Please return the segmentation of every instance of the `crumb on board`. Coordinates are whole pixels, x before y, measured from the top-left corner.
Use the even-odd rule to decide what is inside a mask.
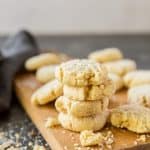
[[[29,141],[28,146],[32,146],[33,144],[34,143],[30,142]]]
[[[64,146],[64,150],[68,150],[68,147],[66,146]]]
[[[142,135],[138,135],[137,139],[135,140],[133,144],[136,145],[138,145],[138,143],[144,143],[148,140],[146,139],[150,136],[147,134],[140,134]]]
[[[138,142],[146,142],[146,135],[144,134],[140,135],[139,136],[136,140]]]
[[[85,147],[89,146],[100,145],[98,146],[102,148],[105,147],[108,149],[112,149],[112,145],[114,142],[114,137],[111,131],[107,131],[107,133],[106,134],[100,133],[102,132],[94,133],[93,131],[89,130],[84,130],[86,131],[82,131],[80,135],[80,141],[82,146],[87,146]]]
[[[57,117],[48,117],[46,120],[45,127],[48,128],[54,127],[61,124],[59,123],[61,122],[59,122]]]
[[[92,132],[94,131],[90,130],[84,130],[86,131],[82,131],[80,135],[80,141],[82,146],[90,146],[97,145],[102,142],[102,134],[100,133],[96,133],[96,134]]]

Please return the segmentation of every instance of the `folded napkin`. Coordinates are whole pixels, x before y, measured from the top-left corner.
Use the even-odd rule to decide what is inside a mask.
[[[0,112],[2,112],[8,110],[10,106],[12,90],[12,81],[14,76],[19,70],[23,68],[24,61],[29,57],[30,57],[37,54],[39,50],[38,44],[37,43],[34,37],[29,32],[25,31],[20,31],[15,35],[9,38],[8,39],[4,44],[0,50]]]

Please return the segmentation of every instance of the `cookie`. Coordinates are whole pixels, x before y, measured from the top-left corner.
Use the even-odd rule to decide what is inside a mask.
[[[36,56],[34,56],[28,59],[25,63],[25,68],[28,70],[35,70],[41,67],[52,64],[57,64],[61,63],[60,56],[54,53],[42,53],[44,54],[40,54]]]
[[[88,58],[96,61],[102,63],[112,61],[119,60],[123,58],[123,54],[121,52],[118,48],[105,48],[107,49],[99,50],[98,50],[89,54]]]
[[[45,83],[54,79],[55,79],[55,72],[56,66],[59,66],[57,65],[47,65],[49,66],[45,66],[38,69],[36,73],[36,79],[41,83]]]
[[[93,115],[99,114],[103,111],[104,111],[108,108],[109,100],[108,98],[103,99],[100,101],[76,101],[66,98],[68,97],[62,96],[58,98],[55,103],[56,110],[59,112],[68,113],[66,114],[72,115],[78,117],[85,117]]]
[[[51,81],[47,83],[35,91],[31,97],[31,99],[32,103],[37,104],[38,104],[42,105],[50,102],[55,100],[55,99],[63,94],[63,86],[59,81],[55,80],[54,80],[52,81]]]
[[[128,95],[128,103],[132,103],[131,104],[133,103],[137,104],[135,103],[142,105],[146,107],[149,107],[150,109],[150,84],[144,84],[146,85],[142,85],[134,87],[133,86],[130,90],[129,88]]]
[[[108,79],[109,80],[106,80],[103,84],[95,86],[94,85],[88,86],[76,87],[72,86],[64,85],[63,90],[64,96],[65,96],[71,99],[80,101],[89,100],[93,101],[94,100],[100,100],[104,98],[112,96],[115,92],[115,86],[112,80]]]
[[[124,87],[124,85],[123,78],[119,76],[118,75],[113,73],[109,73],[108,75],[109,77],[114,83],[116,91],[118,91]]]
[[[69,115],[65,113],[59,113],[58,117],[59,121],[64,128],[69,130],[79,132],[85,130],[91,130],[96,131],[102,129],[106,123],[108,116],[108,112],[106,111],[102,113],[97,115],[86,117],[77,117],[70,115]]]
[[[91,60],[85,59],[74,59],[76,60],[72,60],[65,63],[63,63],[58,67],[56,69],[55,75],[58,80],[65,84],[72,86],[80,86],[95,85],[99,85],[105,81],[108,77],[106,68],[102,65]]]
[[[136,68],[136,63],[132,60],[126,59],[122,59],[124,60],[119,60],[117,61],[104,63],[104,66],[107,68],[108,72],[118,74],[116,75],[123,76],[129,72],[134,71]]]
[[[132,87],[145,84],[150,84],[150,70],[136,70],[138,71],[134,71],[129,73],[124,76],[124,82],[127,87]]]
[[[117,108],[112,110],[110,117],[111,122],[113,126],[123,128],[125,128],[131,131],[138,133],[150,133],[150,109],[139,105],[135,105],[136,104],[132,105],[127,105],[121,106]]]

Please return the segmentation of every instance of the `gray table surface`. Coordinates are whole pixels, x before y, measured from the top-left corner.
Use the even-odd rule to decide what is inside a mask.
[[[41,49],[47,50],[49,49],[56,50],[59,52],[64,52],[71,56],[76,57],[82,58],[87,56],[89,52],[93,51],[94,50],[109,47],[116,47],[120,48],[123,52],[126,58],[130,58],[135,60],[137,63],[138,68],[146,69],[150,69],[150,35],[99,35],[93,36],[95,35],[90,35],[88,36],[43,36],[37,37],[37,39],[40,45]],[[9,112],[2,116],[0,116],[1,117],[0,122],[0,132],[5,132],[7,137],[11,139],[16,140],[16,133],[20,135],[19,141],[24,147],[20,149],[25,149],[29,150],[32,149],[32,145],[36,144],[37,143],[40,145],[45,145],[47,146],[46,142],[45,142],[24,111],[18,103],[15,94],[12,98],[12,103],[11,108]],[[0,40],[0,47],[6,38],[7,37],[1,37]],[[0,138],[0,145],[3,141]],[[33,132],[35,134],[29,134]]]

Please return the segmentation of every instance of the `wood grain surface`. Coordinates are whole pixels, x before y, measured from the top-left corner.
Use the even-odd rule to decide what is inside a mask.
[[[42,106],[36,106],[31,104],[30,99],[30,98],[32,94],[37,88],[41,86],[41,84],[37,82],[33,74],[25,73],[27,74],[17,75],[15,81],[15,83],[14,81],[16,93],[21,104],[26,112],[47,142],[50,146],[52,150],[64,150],[65,146],[69,150],[74,150],[74,146],[75,142],[80,144],[79,139],[79,133],[77,133],[66,130],[59,126],[51,129],[45,128],[45,120],[50,116],[57,116],[57,113],[54,107],[54,103]],[[120,129],[113,127],[108,123],[104,129],[101,131],[104,132],[110,130],[113,132],[115,141],[113,145],[113,150],[125,149],[142,150],[149,150],[150,148],[150,138],[147,138],[146,142],[139,142],[136,146],[134,142],[138,137],[139,135],[135,133],[128,131],[124,129]],[[119,105],[125,104],[126,102],[126,89],[124,89],[116,94],[116,95],[111,99],[109,108],[113,108]],[[98,147],[91,147],[95,150],[99,148]],[[81,150],[87,149],[88,148],[82,147]]]

